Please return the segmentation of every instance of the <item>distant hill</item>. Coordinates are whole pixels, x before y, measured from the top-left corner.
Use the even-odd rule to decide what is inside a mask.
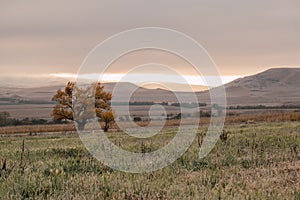
[[[118,90],[118,99],[114,99],[117,101],[124,101],[123,97],[128,95],[129,94],[133,91],[135,92],[132,94],[131,101],[163,101],[163,98],[170,100],[170,96],[173,96],[173,93],[169,91],[160,89],[148,89],[141,87],[138,86],[132,83],[124,82],[119,82],[119,83],[104,83],[104,86],[105,90],[112,92],[115,88],[117,84]],[[114,97],[114,92],[113,95]]]
[[[51,102],[51,99],[58,89],[62,88],[66,85],[55,85],[53,86],[38,87],[30,88],[18,88],[4,87],[0,88],[0,105],[2,99],[2,103],[15,103],[17,100],[28,101]],[[132,96],[131,101],[176,101],[176,97],[171,91],[160,89],[149,89],[143,88],[131,83],[126,82],[118,83],[119,93],[120,98],[116,101],[122,101],[122,96],[127,95],[130,91],[135,91]],[[114,90],[116,83],[103,83],[104,87],[106,91],[112,92]]]
[[[250,105],[265,104],[269,105],[294,104],[300,104],[300,68],[274,68],[257,74],[238,79],[224,85],[226,91],[227,101],[228,105]],[[147,88],[140,87],[134,84],[126,82],[122,82],[118,83],[120,88],[119,90],[120,98],[118,101],[122,101],[122,95],[126,95],[131,91],[135,91],[131,97],[131,101],[149,101],[160,102],[165,101],[174,102],[178,101],[176,96],[180,96],[188,102],[190,101],[191,92],[180,92],[181,88],[187,88],[183,85],[175,85],[178,90],[174,92],[153,86],[154,89]],[[57,90],[64,87],[62,83],[61,85],[34,87],[33,88],[27,87],[26,88],[0,87],[0,101],[5,103],[10,99],[14,102],[17,100],[23,100],[42,101],[49,102]],[[209,90],[198,92],[196,93],[200,102],[206,103],[210,102]],[[104,83],[105,90],[109,91],[113,91],[116,83]]]
[[[300,68],[273,68],[266,71],[260,73],[235,80],[225,85],[226,94],[227,98],[227,103],[230,105],[248,105],[267,104],[271,105],[286,104],[300,104]],[[199,94],[200,99],[207,99],[208,93],[207,91]]]
[[[167,83],[163,83],[163,85],[152,83],[143,85],[144,88],[151,89],[158,89],[171,90],[169,89],[170,87],[172,91],[181,92],[192,91],[192,90],[196,92],[208,90],[209,88],[208,86],[198,85],[192,85],[177,83],[171,83],[165,82]]]

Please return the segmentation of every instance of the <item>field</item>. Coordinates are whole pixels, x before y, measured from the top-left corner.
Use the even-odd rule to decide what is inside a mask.
[[[21,104],[17,105],[0,105],[0,112],[2,112],[6,111],[10,113],[11,117],[18,118],[27,118],[25,117],[32,118],[40,118],[51,119],[51,113],[53,108],[53,104]]]
[[[229,111],[226,118],[225,123],[228,125],[238,124],[241,125],[249,123],[275,122],[281,122],[300,121],[300,112],[293,110],[238,110],[236,111]],[[36,125],[10,126],[0,127],[0,136],[13,135],[18,136],[22,135],[26,135],[33,136],[31,135],[52,134],[62,134],[60,133],[66,134],[73,133],[77,130],[72,122],[67,124],[56,124],[40,125]],[[188,125],[198,123],[199,118],[195,117],[189,117],[191,118],[176,119],[166,120],[165,126],[168,127],[173,126],[177,126],[181,123]],[[200,117],[200,125],[208,125],[210,122],[210,117]],[[136,123],[140,126],[147,126],[149,123],[149,121],[144,121]],[[118,130],[117,124],[112,124],[111,129]],[[157,122],[154,121],[154,123],[160,123],[160,121],[156,120]],[[125,122],[118,122],[121,123],[127,123]],[[136,108],[135,112],[138,110]],[[145,116],[145,111],[143,113]]]
[[[199,146],[196,138],[193,144],[185,154],[170,166],[155,172],[143,174],[131,174],[115,171],[103,165],[87,152],[77,134],[11,137],[0,137],[0,198],[5,199],[148,199],[300,199],[300,122],[288,122],[263,122],[255,124],[246,124],[242,126],[238,124],[226,125],[225,129],[228,134],[227,140],[219,141],[212,151],[206,158],[199,160],[198,156]],[[149,152],[163,146],[172,139],[176,131],[176,127],[166,127],[162,132],[151,139],[131,139],[121,132],[112,131],[107,134],[111,141],[125,149],[137,152]],[[205,126],[199,130],[199,134],[204,132]]]

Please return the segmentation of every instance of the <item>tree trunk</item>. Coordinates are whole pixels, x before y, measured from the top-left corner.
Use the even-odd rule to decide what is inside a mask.
[[[86,122],[77,122],[77,126],[79,131],[85,130],[84,129]]]
[[[106,123],[106,121],[103,129],[105,133],[106,132],[107,132],[109,128],[109,123]]]

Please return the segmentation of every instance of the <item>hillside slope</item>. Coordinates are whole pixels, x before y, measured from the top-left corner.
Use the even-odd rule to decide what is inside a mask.
[[[234,104],[244,105],[249,104],[300,104],[300,68],[272,68],[264,72],[238,79],[231,82],[225,85],[227,100],[229,105]]]

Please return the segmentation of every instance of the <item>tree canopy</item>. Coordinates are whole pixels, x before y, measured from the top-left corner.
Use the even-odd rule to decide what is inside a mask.
[[[68,82],[64,89],[58,90],[51,100],[57,102],[53,109],[52,115],[53,119],[58,121],[63,120],[70,120],[76,122],[79,130],[83,130],[88,120],[92,118],[95,115],[101,120],[105,122],[104,131],[107,131],[111,122],[114,120],[110,105],[110,103],[112,96],[110,92],[106,92],[100,82],[94,83],[87,87],[81,88],[76,86],[74,82]]]

